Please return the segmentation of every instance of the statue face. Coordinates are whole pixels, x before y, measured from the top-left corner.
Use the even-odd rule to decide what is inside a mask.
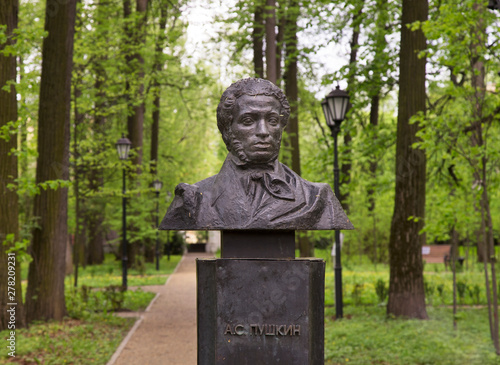
[[[283,127],[280,123],[280,114],[281,106],[278,100],[274,96],[258,95],[256,96],[244,95],[237,99],[233,111],[233,121],[231,127],[232,132],[235,139],[240,142],[242,148],[249,162],[256,164],[267,163],[277,158],[279,152]]]

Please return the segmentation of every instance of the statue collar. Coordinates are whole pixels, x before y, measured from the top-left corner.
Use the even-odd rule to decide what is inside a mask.
[[[264,185],[270,194],[276,198],[288,200],[295,200],[293,191],[287,182],[289,179],[282,164],[276,159],[268,164],[262,165],[250,165],[242,161],[237,157],[229,153],[221,169],[214,182],[211,199],[211,205],[213,206],[221,195],[227,192],[229,186],[234,189],[239,189],[238,193],[245,195],[248,193],[248,185],[250,181],[256,181],[260,180]],[[244,182],[245,187],[241,186],[237,186]]]

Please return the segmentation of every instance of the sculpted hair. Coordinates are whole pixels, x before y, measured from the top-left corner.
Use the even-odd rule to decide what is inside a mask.
[[[290,107],[287,99],[283,91],[270,81],[258,78],[247,78],[236,82],[226,89],[222,95],[217,108],[217,125],[228,150],[231,150],[231,145],[233,137],[230,129],[233,119],[233,110],[236,100],[243,95],[255,96],[260,95],[273,96],[281,103],[280,118],[280,123],[283,127],[287,124],[290,113]]]

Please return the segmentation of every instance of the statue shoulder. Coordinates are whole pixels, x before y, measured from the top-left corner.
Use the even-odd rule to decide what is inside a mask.
[[[207,192],[215,179],[215,175],[194,184],[181,183],[176,186],[174,199],[168,209],[167,212],[162,221],[159,228],[161,230],[171,229],[175,230],[192,229],[199,229],[198,218],[203,206],[202,201],[206,196],[205,192]]]

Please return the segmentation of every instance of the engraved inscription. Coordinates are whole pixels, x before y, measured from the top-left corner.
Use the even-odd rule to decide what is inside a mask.
[[[281,324],[248,324],[250,325],[236,324],[237,325],[226,324],[224,331],[224,335],[234,335],[241,336],[245,335],[254,336],[300,336],[301,332],[301,326],[296,324],[285,325]]]

